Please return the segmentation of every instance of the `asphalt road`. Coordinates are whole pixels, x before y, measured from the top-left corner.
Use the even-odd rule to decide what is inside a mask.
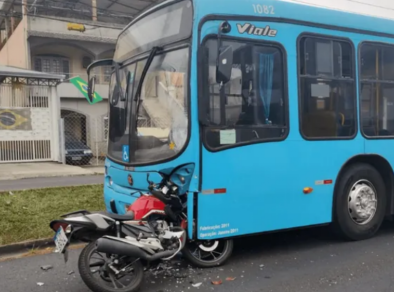
[[[52,187],[74,186],[83,185],[100,184],[104,182],[103,175],[93,175],[89,176],[78,176],[60,177],[38,178],[33,178],[16,180],[4,181],[0,181],[0,191],[14,191],[19,190],[34,189]]]
[[[236,247],[233,257],[225,266],[207,270],[190,269],[186,266],[174,264],[174,270],[180,269],[180,273],[187,273],[188,277],[184,279],[166,278],[162,275],[155,275],[147,271],[145,283],[140,292],[181,292],[192,291],[245,292],[270,291],[279,292],[294,291],[298,292],[303,291],[311,292],[324,291],[352,291],[365,292],[376,291],[383,292],[394,291],[394,223],[387,223],[377,237],[370,240],[359,242],[344,242],[338,241],[328,234],[326,228],[296,231],[266,235],[236,241]],[[77,271],[77,259],[80,251],[75,250],[70,252],[70,260],[66,265],[58,254],[52,254],[2,262],[0,264],[1,292],[7,292],[43,291],[48,292],[89,292],[88,288],[84,285]],[[53,265],[54,269],[44,272],[39,268],[44,265]],[[213,285],[210,281],[222,279],[223,284],[218,286]],[[199,288],[193,287],[191,283],[203,283]],[[236,277],[235,281],[226,281],[226,277]],[[44,286],[37,286],[38,282],[42,282]],[[71,270],[74,274],[68,275]]]

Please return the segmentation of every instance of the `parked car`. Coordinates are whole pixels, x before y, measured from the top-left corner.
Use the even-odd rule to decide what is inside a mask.
[[[80,165],[88,165],[93,156],[92,150],[84,143],[79,139],[75,137],[72,133],[66,132],[65,135],[65,150],[66,162],[67,164]]]

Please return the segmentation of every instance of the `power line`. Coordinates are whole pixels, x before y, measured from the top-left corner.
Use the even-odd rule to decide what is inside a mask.
[[[44,2],[39,3],[41,4],[34,3],[34,5],[31,5],[30,8],[35,7],[49,8],[48,9],[48,10],[55,9],[63,10],[67,10],[71,12],[77,13],[81,15],[85,15],[87,13],[85,12],[91,13],[91,10],[83,10],[75,8],[69,7],[54,6],[46,5],[46,3],[52,3],[73,4],[72,2],[53,0],[47,0]],[[101,7],[94,6],[87,4],[79,2],[78,2],[74,4],[78,4],[86,6],[92,9],[96,8],[99,13],[100,11],[102,16],[115,17],[119,17],[131,19],[134,18],[133,16],[124,14],[118,14],[122,12],[113,10],[100,8]],[[14,1],[4,0],[3,3],[11,4],[18,7],[22,6],[23,8],[23,3],[15,3]],[[108,13],[113,11],[113,14]],[[6,10],[1,10],[4,11]]]
[[[125,12],[120,11],[103,8],[101,8],[96,5],[97,6],[90,5],[86,3],[78,2],[74,3],[66,1],[56,0],[46,0],[42,3],[52,2],[53,3],[72,4],[77,4],[85,6],[89,8],[94,8],[98,10],[99,11],[109,12],[113,12],[117,15],[121,15],[125,17],[127,17],[134,18],[131,16],[125,16],[123,13]],[[139,10],[131,7],[133,9],[138,11]],[[45,5],[41,5],[44,6],[45,8]],[[116,13],[121,13],[119,14]]]
[[[394,8],[392,8],[376,5],[370,3],[366,3],[361,1],[353,0],[344,0],[346,1],[360,4],[372,7],[384,9],[390,10],[394,11]],[[311,6],[321,7],[323,8],[339,10],[334,7],[325,6],[320,4],[313,3],[300,0],[292,0],[293,2],[305,4]],[[341,11],[343,11],[342,9]]]
[[[60,10],[72,12],[76,13],[80,15],[91,15],[91,11],[87,10],[81,10],[69,7],[65,7],[55,6],[43,5],[37,4],[32,8],[39,7],[46,8],[49,10]],[[127,15],[121,14],[115,14],[105,13],[98,11],[97,14],[99,15],[111,17],[117,17],[128,18],[132,18],[132,17]]]
[[[291,2],[304,4],[310,6],[323,8],[331,10],[341,11],[343,12],[354,13],[372,17],[378,17],[380,16],[369,13],[364,13],[348,11],[343,9],[340,9],[336,7],[331,6],[333,7],[326,6],[319,4],[308,2],[300,0],[291,0],[293,1]],[[346,1],[361,4],[372,7],[389,10],[394,11],[394,8],[392,8],[376,5],[355,0],[344,0]],[[385,17],[381,17],[385,19],[393,20],[393,18]]]
[[[73,20],[59,19],[59,18],[41,15],[36,15],[27,13],[26,15],[29,16],[37,18],[47,19],[54,20],[67,23],[73,22]],[[15,12],[11,15],[0,10],[0,16],[7,18],[15,17],[19,19],[22,19],[23,17],[23,13],[17,12]],[[78,19],[74,19],[74,21],[76,23],[80,23],[85,25],[90,26],[97,28],[111,28],[116,29],[116,27],[112,26],[108,26],[90,23],[84,23],[84,20],[79,21],[75,21]]]
[[[374,7],[376,8],[380,8],[394,11],[394,8],[384,7],[385,6],[374,5],[370,3],[367,3],[355,0],[345,0],[347,1],[356,3],[361,4],[368,6]]]
[[[118,13],[124,13],[121,11],[113,10],[111,9],[101,8],[96,5],[96,6],[91,5],[86,3],[78,2],[74,3],[74,4],[78,4],[91,8],[96,8],[98,10],[104,11],[108,11]],[[58,0],[45,0],[45,2],[63,3],[64,4],[73,4],[72,2]],[[134,10],[139,10],[137,9],[136,9]]]

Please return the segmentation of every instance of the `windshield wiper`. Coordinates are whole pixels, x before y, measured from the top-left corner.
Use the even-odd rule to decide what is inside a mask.
[[[136,120],[138,120],[138,116],[141,97],[142,87],[143,83],[149,68],[156,54],[164,48],[156,46],[154,47],[153,47],[149,55],[142,72],[137,89],[134,100],[137,104],[136,109]]]

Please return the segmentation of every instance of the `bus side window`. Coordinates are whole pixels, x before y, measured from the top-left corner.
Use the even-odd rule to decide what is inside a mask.
[[[365,136],[372,137],[394,136],[394,50],[394,46],[370,43],[362,44],[360,51],[361,67],[361,81],[360,96],[361,118],[362,131]]]
[[[314,139],[319,138],[326,139],[352,137],[356,132],[356,99],[354,73],[354,54],[352,46],[349,42],[325,37],[317,37],[304,37],[300,39],[298,55],[300,62],[299,66],[300,90],[300,108],[301,134],[307,139]]]
[[[284,53],[281,48],[271,44],[267,45],[236,41],[224,41],[222,45],[233,46],[233,65],[231,79],[224,87],[225,99],[220,95],[220,85],[216,83],[215,73],[217,50],[217,40],[209,39],[205,45],[209,52],[208,60],[209,72],[203,83],[206,88],[202,91],[210,94],[204,94],[199,98],[208,98],[209,125],[205,130],[205,144],[211,148],[227,147],[232,144],[251,143],[258,141],[276,141],[283,140],[286,136],[288,129],[286,117],[286,99],[284,69],[285,62]],[[228,134],[230,138],[224,137]]]

